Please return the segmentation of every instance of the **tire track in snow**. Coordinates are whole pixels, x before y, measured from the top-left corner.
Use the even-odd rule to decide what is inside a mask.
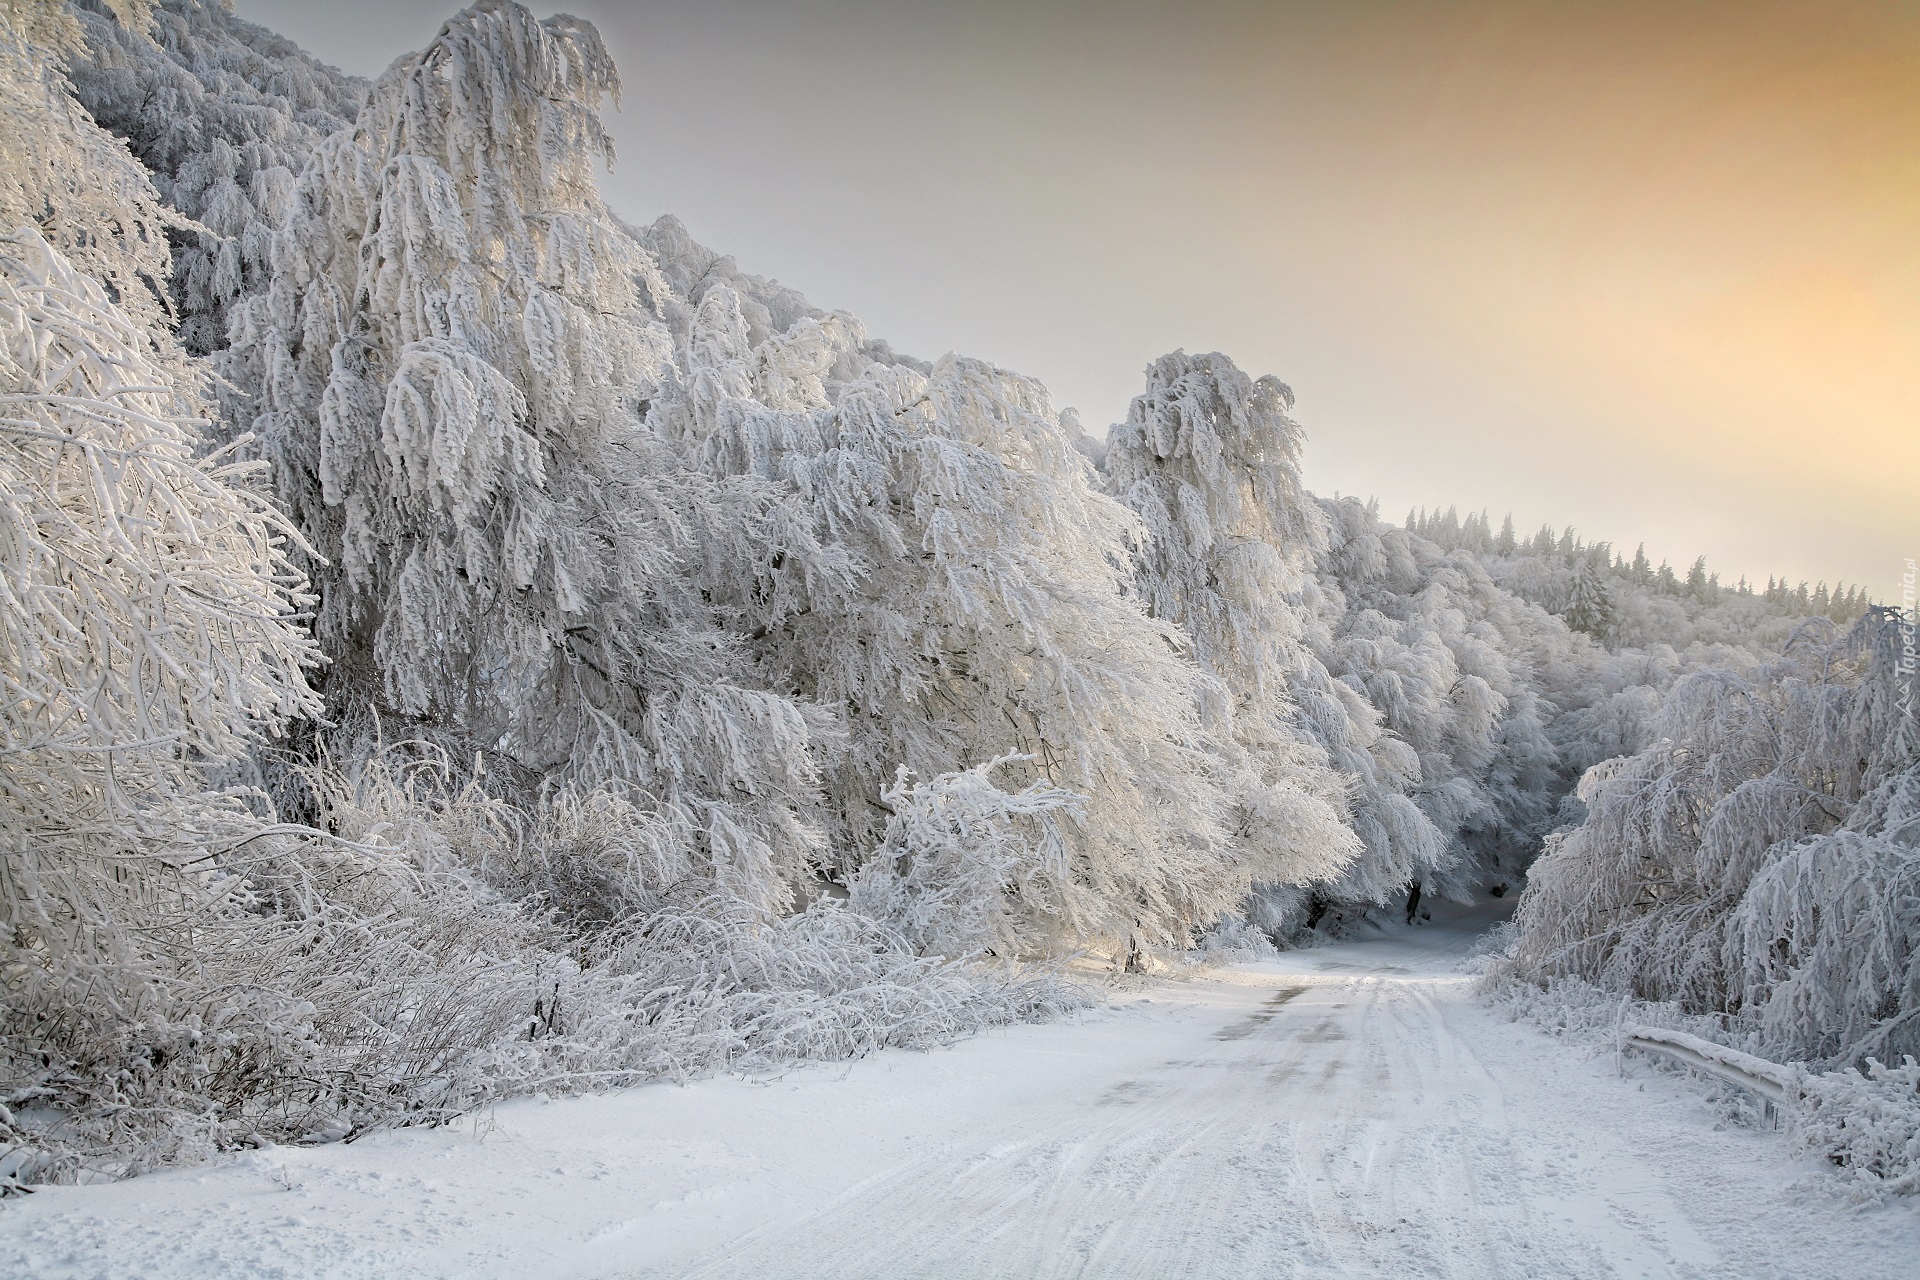
[[[1272,1127],[1261,1114],[1286,1094],[1267,1086],[1274,1018],[1305,986],[1276,991],[1262,1009],[1216,1033],[1198,1057],[1170,1062],[1136,1080],[1123,1081],[1037,1130],[1010,1125],[866,1182],[821,1210],[754,1235],[690,1275],[934,1277],[1002,1273],[1066,1280],[1089,1275],[1166,1275],[1198,1233],[1222,1230],[1240,1207],[1225,1191],[1247,1181],[1236,1172],[1253,1167]],[[1160,1206],[1177,1206],[1172,1216],[1156,1212]]]
[[[1043,1108],[996,1119],[990,1128],[867,1180],[816,1211],[767,1225],[692,1267],[643,1274],[769,1280],[936,1280],[1005,1275],[1050,1280],[1162,1280],[1170,1276],[1528,1278],[1714,1274],[1680,1262],[1688,1241],[1663,1237],[1661,1227],[1685,1221],[1656,1179],[1643,1178],[1631,1190],[1645,1201],[1632,1224],[1652,1229],[1645,1251],[1631,1258],[1610,1257],[1599,1241],[1618,1241],[1529,1196],[1503,1090],[1461,1037],[1447,1014],[1468,999],[1464,979],[1380,972],[1280,980],[1259,1008],[1213,1032],[1197,1031],[1191,1054],[1109,1083],[1093,1097],[1063,1098]]]

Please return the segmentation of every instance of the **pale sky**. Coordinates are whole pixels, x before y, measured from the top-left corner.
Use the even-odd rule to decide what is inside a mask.
[[[1217,351],[1292,384],[1310,438],[1306,478],[1317,491],[1377,496],[1393,520],[1417,503],[1512,513],[1523,533],[1548,522],[1684,565],[1703,551],[1722,575],[1858,582],[1895,601],[1904,560],[1920,550],[1920,3],[1814,3],[1071,3],[710,0],[686,4],[569,0],[602,31],[626,83],[608,200],[630,222],[674,212],[699,240],[922,357],[963,351],[1039,377],[1096,434],[1123,415],[1149,361],[1166,350]],[[429,38],[454,5],[417,0],[237,0],[237,9],[349,71],[369,76]]]

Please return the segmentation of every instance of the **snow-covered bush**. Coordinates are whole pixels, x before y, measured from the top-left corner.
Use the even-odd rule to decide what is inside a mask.
[[[1064,875],[1067,854],[1061,817],[1078,817],[1084,807],[1084,797],[1036,781],[1017,793],[1002,791],[990,779],[991,770],[1016,761],[1006,758],[916,784],[904,769],[882,797],[891,814],[882,844],[849,880],[849,908],[898,931],[922,953],[960,958],[989,954],[1016,955],[1023,941],[1016,909],[1023,879],[1041,874]]]
[[[1907,1055],[1896,1068],[1869,1057],[1861,1068],[1822,1073],[1802,1072],[1787,1109],[1788,1130],[1801,1142],[1827,1158],[1861,1192],[1871,1197],[1920,1194],[1920,1062]]]
[[[702,882],[656,880],[657,868],[572,861],[580,845],[626,834],[618,797],[576,796],[524,812],[459,779],[434,749],[405,744],[372,755],[351,771],[317,768],[309,776],[325,829],[256,823],[171,886],[172,914],[142,916],[146,986],[136,1004],[101,1004],[101,989],[10,989],[0,1070],[0,1141],[19,1153],[18,1180],[60,1180],[84,1168],[119,1174],[256,1142],[331,1141],[384,1125],[440,1123],[491,1099],[538,1091],[569,1092],[944,1042],[985,1026],[1060,1014],[1086,998],[1048,973],[922,958],[898,932],[829,900],[784,919]],[[619,879],[615,894],[563,897],[571,871]]]
[[[1268,932],[1257,925],[1240,919],[1229,918],[1218,924],[1200,939],[1196,952],[1200,962],[1210,964],[1226,964],[1261,960],[1274,957],[1279,953]]]

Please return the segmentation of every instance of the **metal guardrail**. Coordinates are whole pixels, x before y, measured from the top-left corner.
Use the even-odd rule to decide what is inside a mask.
[[[1700,1072],[1747,1090],[1761,1103],[1763,1120],[1769,1127],[1778,1127],[1779,1106],[1799,1092],[1797,1073],[1779,1064],[1677,1031],[1622,1022],[1619,1028],[1619,1052],[1635,1051],[1661,1054]]]

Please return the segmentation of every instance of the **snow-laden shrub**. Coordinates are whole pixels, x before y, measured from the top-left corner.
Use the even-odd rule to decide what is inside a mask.
[[[1012,794],[995,786],[988,775],[1012,759],[1006,758],[916,784],[904,768],[882,797],[891,814],[881,846],[849,880],[849,908],[895,930],[923,954],[962,958],[985,954],[1014,955],[1033,944],[1023,933],[1016,900],[1033,892],[1025,881],[1043,870],[1062,875],[1067,856],[1059,820],[1077,819],[1084,810],[1084,798],[1038,781]]]
[[[737,899],[698,894],[674,896],[591,949],[581,985],[599,997],[586,1013],[571,1013],[556,1055],[582,1045],[588,1054],[570,1068],[583,1080],[625,1070],[629,1079],[692,1075],[719,1068],[760,1069],[794,1061],[847,1058],[890,1046],[925,1047],[945,1043],[987,1026],[1052,1017],[1084,1004],[1087,998],[1046,971],[976,965],[919,956],[896,932],[827,898],[792,916],[777,919]],[[564,1087],[565,1072],[549,1077]]]
[[[312,771],[322,830],[270,824],[231,809],[219,857],[176,874],[102,924],[139,940],[116,992],[46,984],[8,987],[0,1049],[0,1134],[19,1181],[68,1179],[84,1168],[123,1174],[251,1143],[332,1141],[386,1125],[442,1122],[488,1100],[537,1091],[579,1091],[945,1042],[988,1025],[1049,1016],[1084,1002],[1049,974],[924,958],[895,930],[829,900],[784,919],[702,881],[660,882],[645,860],[604,864],[577,855],[637,828],[636,849],[650,836],[626,798],[575,794],[528,811],[508,807],[428,754],[397,746],[350,769]],[[613,890],[569,897],[570,877],[606,865]]]
[[[1197,958],[1203,963],[1222,964],[1263,960],[1275,957],[1278,953],[1267,931],[1249,922],[1230,918],[1221,922],[1202,936],[1196,949]]]
[[[1786,1109],[1789,1131],[1807,1146],[1824,1155],[1861,1192],[1871,1196],[1920,1194],[1920,1063],[1909,1055],[1895,1068],[1869,1057],[1863,1070],[1851,1069],[1820,1074],[1801,1073],[1796,1092]]]

